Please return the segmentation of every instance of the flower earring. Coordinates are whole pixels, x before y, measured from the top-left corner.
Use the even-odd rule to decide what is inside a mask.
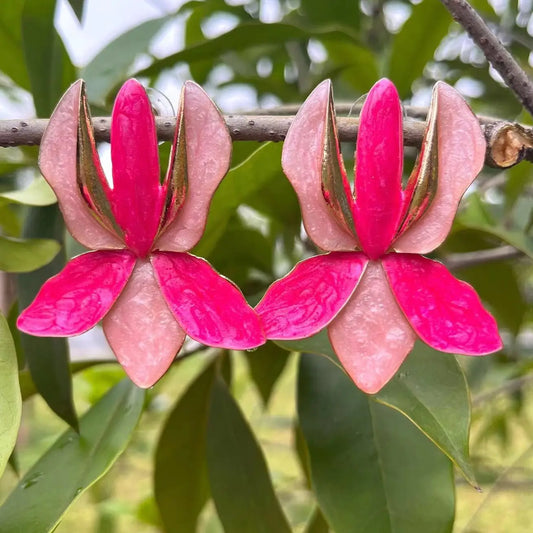
[[[330,81],[320,84],[301,107],[289,130],[283,147],[282,165],[298,196],[306,231],[317,246],[329,253],[302,261],[285,277],[272,285],[256,308],[263,321],[267,338],[288,340],[308,337],[326,327],[332,347],[346,371],[364,392],[378,392],[396,372],[418,337],[436,350],[469,355],[483,355],[500,349],[502,345],[494,319],[484,308],[472,287],[454,278],[444,265],[419,255],[431,251],[441,244],[450,230],[460,199],[483,166],[485,151],[485,142],[477,120],[459,94],[448,85],[439,82],[434,89],[422,149],[406,187],[402,191],[403,147],[401,106],[396,89],[389,80],[381,79],[371,90],[362,109],[357,143],[354,193],[350,188],[339,149]]]
[[[231,138],[221,115],[204,91],[195,83],[187,82],[183,90],[168,171],[161,185],[155,122],[146,92],[136,80],[129,80],[120,89],[113,108],[111,132],[111,154],[114,180],[110,186],[102,170],[96,150],[83,82],[79,80],[66,92],[53,114],[43,138],[39,160],[42,173],[55,192],[68,229],[74,238],[92,251],[73,258],[60,273],[46,282],[31,305],[21,313],[17,323],[20,330],[37,336],[71,336],[85,332],[102,319],[104,332],[115,355],[132,380],[141,387],[150,387],[162,376],[183,344],[186,335],[206,345],[231,349],[249,349],[265,343],[265,338],[258,316],[248,305],[237,287],[214,271],[206,261],[187,253],[200,239],[204,231],[210,202],[216,188],[228,170],[231,152]]]

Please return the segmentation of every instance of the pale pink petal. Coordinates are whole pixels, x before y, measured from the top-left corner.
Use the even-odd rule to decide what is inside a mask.
[[[339,312],[353,293],[366,266],[368,259],[364,254],[356,252],[334,252],[324,255],[316,256],[301,262],[287,275],[273,284],[255,309],[261,317],[267,338],[274,339],[296,339],[308,337],[323,329]]]
[[[231,349],[249,349],[257,347],[266,341],[258,316],[248,304],[239,289],[228,280],[217,273],[205,260],[185,253],[160,252],[152,254],[151,258],[158,282],[169,306],[178,321],[191,338],[206,345]]]
[[[45,283],[30,306],[23,311],[17,320],[17,327],[23,332],[39,336],[68,336],[80,334],[92,328],[109,310],[121,292],[133,269],[135,262],[135,257],[127,251],[96,251],[81,255],[69,261],[63,270]]]
[[[87,248],[96,249],[104,248],[111,249],[117,249],[124,248],[124,243],[98,222],[81,193],[77,178],[77,142],[81,95],[83,88],[83,81],[79,80],[70,87],[60,101],[51,117],[42,139],[39,156],[39,166],[43,175],[54,191],[58,199],[58,203],[69,231],[75,239]]]
[[[384,268],[397,301],[414,329],[422,340],[434,348],[442,351],[472,355],[483,355],[501,349],[502,345],[495,320],[483,307],[478,296],[472,287],[466,283],[458,280],[441,263],[413,254],[388,254],[383,261]]]
[[[376,393],[390,380],[414,345],[416,336],[399,307],[390,289],[388,281],[379,262],[370,261],[366,270],[353,296],[328,327],[329,337],[334,350],[343,366],[359,388],[368,393]]]
[[[109,343],[118,360],[135,385],[145,388],[152,386],[166,371],[184,342],[185,333],[170,311],[155,279],[152,266],[148,260],[138,260],[130,280],[112,309],[105,317],[103,323],[104,332]]]
[[[387,251],[396,232],[402,212],[403,204],[401,186],[403,158],[402,112],[398,94],[392,82],[383,78],[372,87],[363,106],[360,118],[356,151],[355,195],[356,199],[355,219],[357,232],[361,246],[371,259],[376,259]]]
[[[486,147],[485,140],[477,119],[459,93],[444,83],[438,82],[434,90],[434,97],[438,98],[437,106],[438,152],[438,183],[436,195],[426,213],[394,242],[393,248],[399,252],[416,253],[428,253],[440,245],[449,233],[461,197],[483,167]]]
[[[333,211],[327,203],[322,190],[322,171],[324,144],[326,132],[328,108],[332,83],[327,79],[315,89],[300,108],[290,127],[284,142],[282,157],[282,166],[285,173],[294,188],[299,200],[303,221],[306,231],[315,244],[323,250],[334,251],[344,250],[348,251],[356,249],[358,244],[354,236],[345,229],[336,218]]]
[[[159,185],[160,179],[157,137],[154,118],[150,102],[142,85],[134,79],[130,79],[121,88],[116,98],[112,114],[111,137],[111,152],[113,176],[112,208],[116,221],[124,231],[124,239],[129,248],[141,256],[146,255],[151,247],[159,226],[163,201],[163,188]]]
[[[176,251],[186,251],[191,249],[200,239],[204,231],[211,199],[216,189],[228,170],[231,156],[232,142],[224,120],[217,108],[200,86],[190,81],[185,83],[184,94],[185,135],[187,162],[187,190],[184,202],[175,219],[163,232],[156,241],[154,248],[159,250]]]

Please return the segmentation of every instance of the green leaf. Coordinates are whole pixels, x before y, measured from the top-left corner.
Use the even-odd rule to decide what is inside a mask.
[[[358,29],[361,12],[359,7],[359,3],[352,0],[332,0],[325,2],[322,0],[301,0],[300,5],[300,9],[311,23],[323,26],[327,24],[347,26],[354,31]]]
[[[80,22],[81,23],[83,16],[85,5],[85,0],[68,0],[69,3],[76,16]]]
[[[215,361],[212,361],[194,381],[176,403],[166,421],[157,445],[155,460],[154,487],[155,497],[166,532],[193,533],[197,530],[198,517],[209,496],[209,487],[206,466],[206,432],[210,398],[215,375]]]
[[[80,419],[80,434],[68,429],[37,462],[27,473],[0,508],[0,530],[4,533],[43,533],[53,531],[67,510],[77,498],[107,472],[126,447],[141,415],[146,391],[138,388],[128,380],[123,380],[111,390]]]
[[[0,236],[0,269],[9,272],[30,272],[47,264],[56,256],[60,249],[59,242],[49,239],[30,239],[24,240]]]
[[[452,463],[398,412],[377,403],[356,388],[348,376],[324,357],[306,354],[300,360],[298,384],[298,413],[309,449],[313,483],[318,502],[328,521],[336,533],[368,532],[373,533],[410,533],[417,531],[441,533],[451,531],[454,517],[454,485]]]
[[[212,496],[219,516],[226,533],[290,533],[290,529],[273,488],[263,454],[237,404],[221,379],[217,379],[212,392],[207,431],[207,464]]]
[[[327,522],[319,508],[315,508],[307,525],[306,526],[304,533],[329,533],[330,530]]]
[[[26,205],[39,206],[45,206],[53,204],[57,202],[57,199],[53,191],[46,181],[43,177],[38,177],[25,188],[21,190],[16,190],[0,193],[0,197],[13,202]]]
[[[0,375],[0,476],[2,475],[14,449],[20,423],[21,415],[21,396],[18,379],[18,368],[17,357],[13,340],[6,320],[0,313],[0,366],[1,370]]]

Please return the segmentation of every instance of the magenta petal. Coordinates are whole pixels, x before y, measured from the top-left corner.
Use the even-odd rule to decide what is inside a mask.
[[[483,167],[486,147],[485,140],[477,119],[459,93],[445,83],[439,82],[434,88],[434,98],[437,97],[438,159],[438,182],[436,194],[426,213],[394,242],[394,249],[400,252],[415,253],[427,253],[433,250],[443,242],[450,230],[461,197]]]
[[[67,228],[74,238],[83,245],[92,249],[106,248],[117,249],[124,248],[124,244],[121,240],[106,229],[98,222],[81,193],[77,178],[77,144],[80,109],[81,93],[83,86],[83,81],[79,80],[70,87],[60,101],[53,113],[42,139],[39,156],[39,166],[43,175],[56,194]]]
[[[355,252],[334,252],[329,254],[316,256],[301,262],[287,275],[273,284],[255,309],[261,317],[267,338],[274,339],[295,339],[308,337],[323,329],[339,312],[353,293],[367,264],[368,260],[364,254]]]
[[[483,355],[501,349],[502,345],[495,320],[483,307],[477,294],[471,286],[464,282],[457,280],[441,263],[413,254],[389,254],[382,261],[397,301],[416,332],[429,345],[438,350],[469,355]]]
[[[152,266],[148,260],[138,260],[130,280],[117,301],[103,321],[104,332],[110,345],[118,360],[135,385],[145,388],[152,386],[166,371],[184,342],[185,334],[170,311],[155,280]]]
[[[80,334],[92,328],[109,310],[121,292],[133,269],[135,262],[134,256],[126,251],[96,251],[81,255],[69,261],[63,270],[45,283],[30,306],[23,311],[17,320],[17,327],[23,332],[39,336],[68,336]]]
[[[150,249],[159,226],[163,199],[163,190],[159,183],[160,179],[157,137],[151,105],[144,89],[136,80],[130,79],[121,88],[116,98],[113,109],[111,131],[111,150],[113,177],[112,206],[116,221],[124,229],[126,245],[143,257]]]
[[[390,380],[414,345],[416,336],[399,307],[390,289],[389,284],[380,263],[370,262],[353,296],[329,326],[328,331],[331,343],[344,368],[361,390],[368,393],[376,393]]]
[[[393,84],[388,79],[382,79],[375,84],[368,95],[361,112],[356,152],[356,171],[355,186],[356,208],[356,228],[362,248],[370,258],[375,259],[381,256],[389,247],[399,224],[403,206],[401,186],[403,159],[402,111],[397,91]]]
[[[219,274],[204,260],[186,253],[160,252],[152,254],[151,259],[154,266],[155,274],[164,297],[179,323],[190,337],[197,341],[210,346],[232,349],[250,349],[265,343],[265,338],[258,315],[249,306],[238,288]]]
[[[187,191],[184,202],[175,219],[162,233],[155,243],[154,249],[180,252],[190,250],[200,240],[205,228],[209,207],[213,194],[229,168],[232,146],[231,138],[223,118],[214,104],[200,86],[189,80],[184,87],[184,104],[185,136],[187,160]]]

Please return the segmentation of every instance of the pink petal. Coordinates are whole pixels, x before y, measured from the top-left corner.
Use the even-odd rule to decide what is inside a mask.
[[[393,291],[400,306],[416,332],[427,344],[441,351],[471,355],[482,355],[501,349],[502,345],[495,320],[483,307],[477,294],[471,286],[454,278],[444,265],[418,255],[406,254],[388,254],[383,261],[384,269],[389,279]]]
[[[461,197],[483,167],[486,147],[485,140],[477,119],[459,93],[444,83],[438,82],[434,90],[434,97],[438,98],[437,118],[438,136],[438,183],[436,195],[425,214],[394,242],[394,249],[400,252],[415,253],[428,253],[440,245],[449,233]]]
[[[267,338],[274,339],[295,339],[308,337],[323,329],[339,312],[353,293],[367,264],[368,260],[364,254],[355,252],[334,252],[329,254],[316,256],[301,262],[287,275],[273,284],[255,309],[261,317]]]
[[[151,247],[159,226],[163,200],[163,190],[159,183],[160,179],[157,136],[151,105],[144,89],[136,80],[130,79],[121,88],[116,98],[112,114],[111,137],[111,152],[113,176],[112,207],[117,223],[123,228],[125,241],[129,248],[141,256],[146,255]]]
[[[184,253],[155,252],[151,257],[157,279],[164,297],[178,321],[191,338],[206,345],[231,349],[250,349],[265,343],[265,338],[258,315],[249,306],[238,288],[219,274],[203,259]]]
[[[45,283],[30,306],[23,311],[17,320],[17,326],[21,331],[38,336],[68,336],[80,334],[92,328],[109,310],[123,289],[133,269],[135,262],[134,256],[126,251],[96,251],[81,255],[69,261],[63,270]]]
[[[166,371],[184,342],[185,334],[170,311],[155,279],[152,266],[148,260],[138,260],[130,280],[117,301],[103,321],[104,332],[110,345],[118,360],[135,385],[145,388],[152,386]]]
[[[328,110],[331,88],[331,82],[327,79],[315,89],[300,108],[290,127],[283,147],[282,162],[283,169],[295,190],[299,201],[305,228],[309,236],[317,246],[324,250],[333,251],[344,250],[348,251],[356,249],[358,244],[354,236],[343,227],[336,218],[333,211],[327,203],[322,190],[322,169]]]
[[[401,218],[403,204],[401,186],[403,158],[402,112],[398,94],[393,84],[388,79],[382,79],[375,84],[368,95],[361,112],[356,152],[356,171],[355,186],[356,208],[356,228],[362,248],[370,258],[376,259],[388,250]]]
[[[370,261],[368,266],[353,296],[329,326],[328,331],[332,346],[343,366],[359,388],[368,393],[376,393],[390,380],[414,345],[416,336],[399,307],[390,289],[388,281],[379,262]]]
[[[200,239],[204,231],[209,207],[213,194],[229,168],[232,147],[231,138],[223,118],[214,104],[201,87],[190,81],[185,83],[184,98],[185,137],[187,160],[187,190],[184,202],[175,219],[164,231],[155,243],[155,249],[180,252],[190,250]]]
[[[124,243],[99,223],[81,193],[77,180],[77,142],[81,96],[83,88],[83,81],[79,80],[70,87],[60,101],[51,117],[42,139],[39,156],[39,166],[43,175],[54,191],[58,199],[58,203],[69,231],[76,240],[86,247],[94,249],[106,248],[117,249],[124,248]]]

